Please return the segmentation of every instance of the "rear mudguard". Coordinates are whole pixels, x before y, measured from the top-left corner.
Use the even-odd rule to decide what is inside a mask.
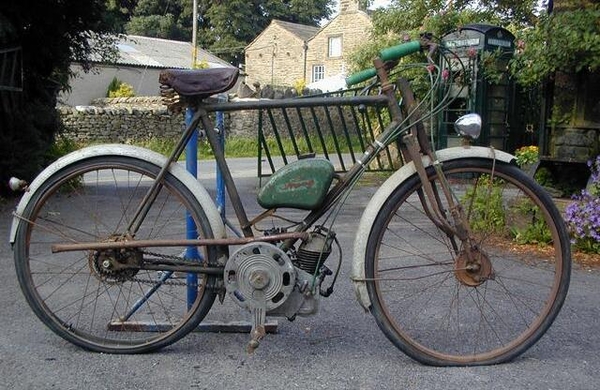
[[[369,237],[373,223],[378,214],[380,209],[393,191],[409,178],[417,173],[413,162],[403,166],[384,182],[371,199],[363,212],[356,235],[354,246],[354,252],[351,278],[353,282],[358,301],[367,310],[369,310],[371,303],[366,287],[365,276],[365,266],[366,250]],[[442,163],[446,161],[468,158],[479,158],[495,160],[510,163],[516,158],[508,153],[493,149],[484,147],[472,147],[455,147],[436,151],[437,160]],[[433,164],[428,157],[423,157],[423,164],[427,167]]]
[[[136,146],[117,144],[109,144],[87,147],[69,154],[59,159],[42,171],[33,181],[17,206],[12,223],[10,235],[10,244],[14,243],[21,215],[31,200],[46,180],[59,171],[70,165],[87,159],[105,156],[124,156],[145,161],[161,168],[166,162],[166,157],[158,153]],[[174,163],[169,168],[169,172],[185,185],[192,193],[205,212],[215,238],[224,238],[226,233],[223,222],[214,202],[204,187],[188,172],[180,164]]]

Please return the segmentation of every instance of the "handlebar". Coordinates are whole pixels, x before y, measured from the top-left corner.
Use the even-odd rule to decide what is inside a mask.
[[[384,61],[391,61],[396,60],[419,51],[422,47],[422,41],[416,40],[381,50],[379,54],[380,59]],[[376,68],[370,68],[353,74],[346,78],[346,85],[349,86],[368,80],[376,75]]]
[[[381,50],[379,55],[382,60],[385,61],[397,60],[405,56],[416,52],[420,50],[422,46],[422,42],[417,40],[408,42]]]

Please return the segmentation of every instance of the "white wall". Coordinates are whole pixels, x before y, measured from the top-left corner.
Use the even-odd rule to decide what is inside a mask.
[[[72,64],[71,69],[77,75],[70,80],[71,91],[68,93],[62,93],[59,97],[60,102],[71,106],[84,105],[89,105],[93,99],[106,97],[106,93],[109,85],[115,76],[121,81],[133,86],[136,96],[159,96],[159,89],[158,76],[161,69],[151,68],[125,67],[120,67],[100,65],[87,73],[83,72],[81,66]]]

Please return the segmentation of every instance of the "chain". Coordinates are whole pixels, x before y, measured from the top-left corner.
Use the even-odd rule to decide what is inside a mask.
[[[158,284],[165,285],[174,285],[185,286],[188,284],[183,281],[177,281],[169,279],[162,281],[154,279],[145,279],[134,277],[128,280],[132,281],[147,284],[154,285]],[[151,256],[164,259],[181,261],[186,259],[179,256],[162,254],[158,253],[145,251],[140,251],[145,255]]]

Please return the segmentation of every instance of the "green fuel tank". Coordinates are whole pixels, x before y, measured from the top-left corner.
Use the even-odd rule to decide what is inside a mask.
[[[281,208],[292,208],[308,210],[313,210],[320,207],[331,185],[334,175],[334,167],[328,160],[319,158],[313,158],[295,161],[289,164],[280,169],[272,175],[268,182],[262,187],[258,194],[258,202],[260,206],[266,209]]]

